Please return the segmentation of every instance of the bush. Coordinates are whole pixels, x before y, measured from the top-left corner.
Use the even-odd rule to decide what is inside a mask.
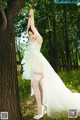
[[[79,86],[80,80],[80,71],[78,70],[72,70],[72,71],[68,73],[64,71],[60,72],[59,71],[59,75],[63,81],[70,90],[74,92],[80,92],[80,84]]]
[[[31,84],[30,86],[31,82],[30,80],[24,80],[22,79],[22,75],[19,74],[18,77],[18,82],[19,92],[20,100],[22,100],[26,98],[30,95],[31,89]]]

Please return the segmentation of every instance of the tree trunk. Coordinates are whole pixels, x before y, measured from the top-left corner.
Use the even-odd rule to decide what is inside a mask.
[[[65,55],[61,49],[61,53],[62,65],[63,70],[65,70]]]
[[[72,67],[71,66],[71,57],[70,53],[69,40],[68,36],[67,23],[67,16],[66,18],[67,14],[67,9],[65,4],[64,7],[64,23],[65,37],[65,47],[66,57],[66,61],[67,65],[66,66],[66,70],[69,72],[70,71]]]
[[[7,1],[9,2],[7,7],[5,11],[4,10],[2,6],[1,5],[0,3],[0,112],[8,112],[8,120],[22,120],[22,116],[20,111],[19,98],[18,86],[17,71],[16,57],[15,40],[15,36],[13,26],[14,18],[15,18],[22,7],[24,3],[24,1],[20,0],[16,1],[18,0],[10,0],[12,1]],[[0,1],[1,3],[1,0]]]
[[[76,67],[78,70],[78,50],[77,49],[79,48],[76,48],[76,56],[75,54],[76,58]],[[78,47],[78,46],[77,45],[77,47]]]
[[[58,71],[58,65],[57,52],[57,39],[56,26],[55,13],[55,6],[53,2],[55,1],[52,2],[53,8],[53,26],[52,39],[52,47],[53,61],[53,66],[56,72]]]
[[[16,59],[16,51],[14,51],[15,49],[15,40],[14,40],[15,38],[13,28],[12,26],[8,26],[5,31],[0,31],[0,112],[6,112],[4,111],[8,112],[9,116],[9,120],[20,120],[22,119],[19,106],[19,99],[18,84],[17,76]]]
[[[49,48],[50,52],[51,60],[51,64],[53,67],[53,58],[54,58],[53,54],[53,50],[51,49],[53,49],[52,42],[52,31],[50,30],[51,28],[50,18],[48,14],[48,25],[49,29],[48,27],[49,31],[48,33],[49,41],[49,46],[50,50]]]

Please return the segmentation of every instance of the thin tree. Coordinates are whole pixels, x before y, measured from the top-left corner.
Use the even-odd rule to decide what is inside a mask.
[[[56,72],[58,71],[58,65],[57,52],[57,37],[56,26],[55,13],[55,7],[54,0],[52,2],[52,7],[53,13],[52,18],[53,16],[52,20],[53,20],[52,26],[53,26],[52,39],[52,47],[53,61],[53,66]]]
[[[66,70],[69,71],[71,70],[71,58],[70,51],[69,42],[68,33],[67,26],[68,28],[67,21],[67,8],[65,4],[63,5],[64,13],[64,24],[65,38],[65,46],[66,60]]]

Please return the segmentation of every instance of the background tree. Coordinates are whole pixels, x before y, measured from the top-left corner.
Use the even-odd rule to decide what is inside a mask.
[[[55,7],[54,0],[53,1],[52,5],[54,6],[52,6],[53,10],[53,20],[52,18],[53,22],[53,25],[52,23],[53,27],[53,30],[52,35],[53,33],[52,38],[53,38],[52,43],[53,49],[52,52],[53,50],[53,55],[51,56],[55,56],[53,58],[53,66],[56,72],[58,71],[58,67],[57,69],[58,65],[58,62],[57,55],[58,57],[57,52],[57,38],[56,25],[55,12],[56,11]]]
[[[71,67],[71,57],[70,53],[69,40],[68,34],[68,30],[67,26],[68,28],[67,23],[67,6],[65,5],[63,5],[64,13],[64,35],[65,39],[64,37],[65,43],[65,47],[66,61],[66,65],[65,63],[66,67],[66,70],[69,71],[70,71]]]

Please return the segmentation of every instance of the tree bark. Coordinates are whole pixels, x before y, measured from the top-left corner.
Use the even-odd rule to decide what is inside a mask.
[[[12,0],[10,1],[9,1],[11,6],[8,6],[6,10],[2,12],[5,14],[2,14],[1,10],[0,13],[0,23],[1,21],[0,26],[0,112],[8,112],[9,116],[8,116],[9,118],[7,119],[12,120],[22,120],[22,116],[20,110],[19,94],[18,87],[17,70],[16,57],[15,40],[15,35],[13,27],[13,24],[14,20],[21,8],[24,4],[26,0],[22,1],[24,0],[18,0],[19,4],[18,5],[21,5],[18,7],[17,5],[17,0]],[[6,22],[7,20],[6,24],[7,23],[5,27],[3,27],[5,23],[4,20],[4,15],[5,17]],[[15,5],[13,6],[13,2]],[[16,10],[12,10],[13,9],[14,9]],[[12,9],[12,5],[13,7]],[[8,9],[9,8],[11,9]],[[15,12],[16,11],[16,14]]]
[[[52,44],[53,50],[52,48],[53,58],[53,66],[56,72],[58,71],[58,65],[57,52],[57,37],[56,26],[55,13],[55,9],[54,0],[52,4],[53,6],[53,26],[52,39]]]
[[[69,40],[68,36],[67,23],[67,16],[66,18],[67,14],[67,9],[65,5],[64,6],[64,23],[65,37],[65,45],[66,59],[66,64],[67,62],[66,66],[66,70],[69,72],[70,71],[72,67],[71,66],[71,57],[70,53]]]
[[[18,86],[17,75],[16,60],[15,45],[13,28],[11,26],[7,26],[9,27],[4,31],[2,31],[2,35],[0,32],[0,39],[1,37],[0,42],[0,97],[1,95],[0,100],[0,111],[4,111],[5,112],[7,111],[9,114],[9,120],[19,120],[17,119],[21,120],[21,115],[19,105],[19,99]],[[4,37],[5,35],[5,39]]]

